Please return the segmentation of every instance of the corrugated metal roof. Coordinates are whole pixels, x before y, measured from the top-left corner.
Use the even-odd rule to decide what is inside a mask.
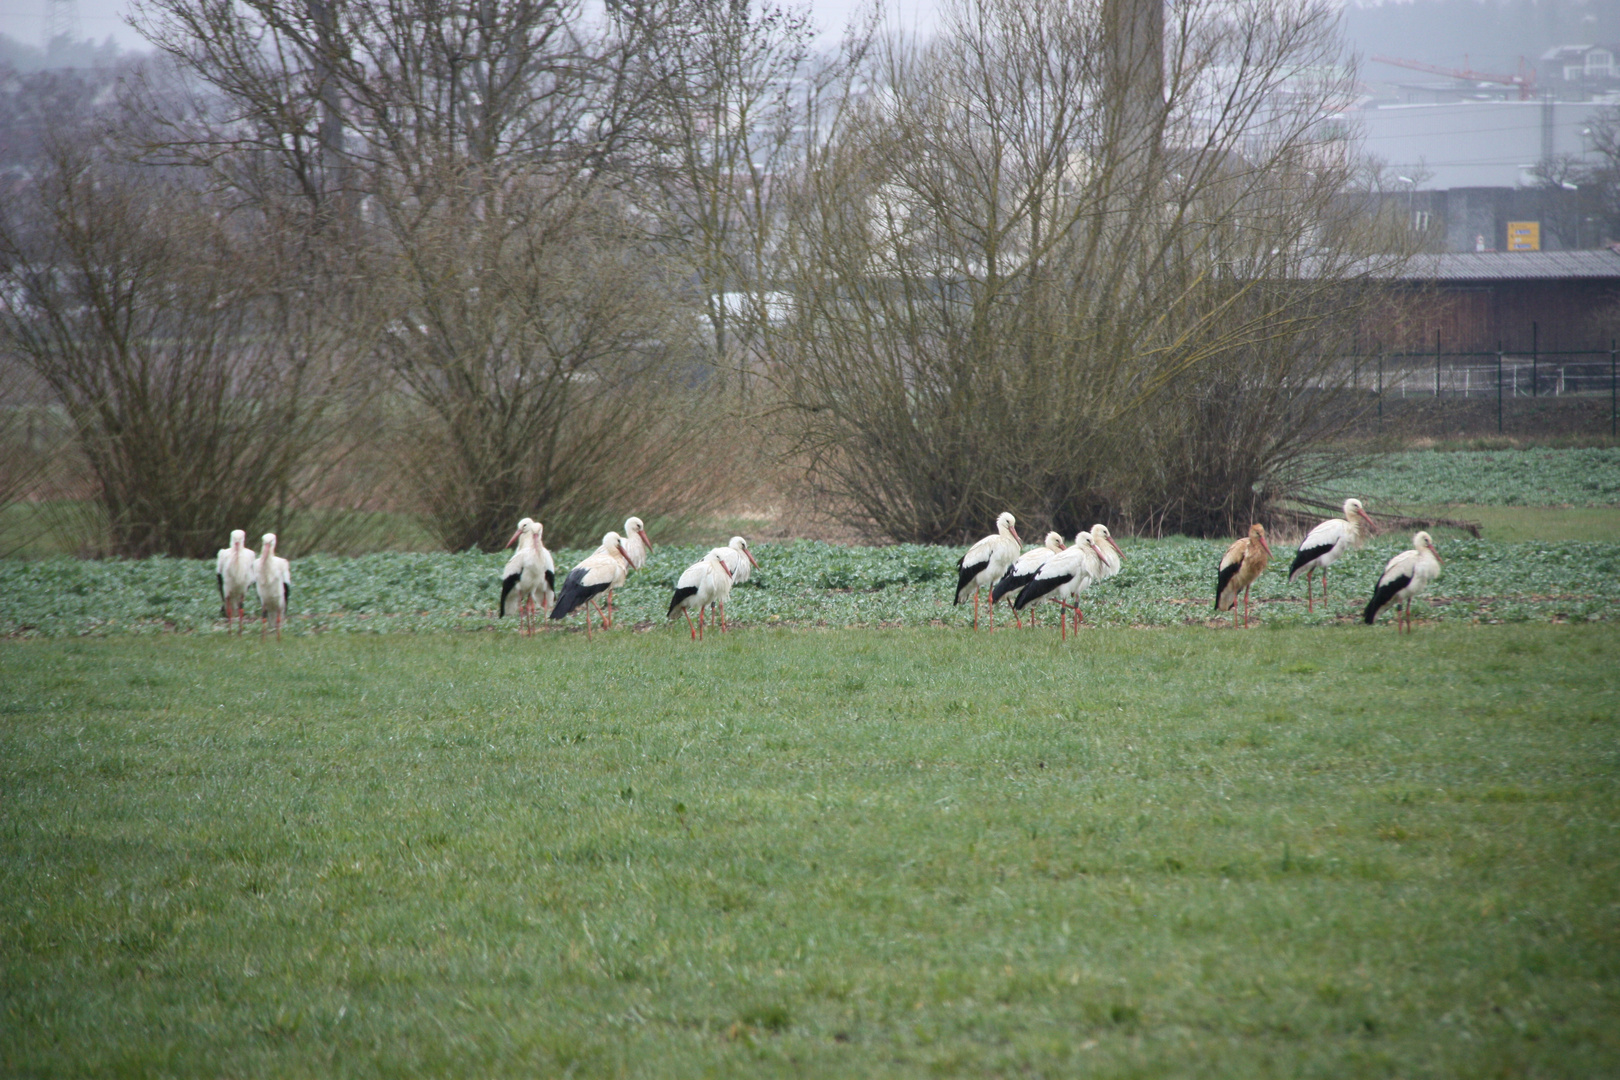
[[[1561,280],[1586,279],[1620,279],[1620,254],[1607,249],[1594,250],[1526,252],[1482,252],[1427,254],[1414,257],[1398,278],[1405,281]]]

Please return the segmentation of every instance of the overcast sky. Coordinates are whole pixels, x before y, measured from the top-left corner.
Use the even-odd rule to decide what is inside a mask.
[[[111,35],[122,48],[141,48],[142,41],[123,21],[130,8],[129,0],[66,0],[67,6],[75,12],[80,36],[99,42]],[[30,45],[41,45],[51,0],[0,0],[0,32]],[[828,41],[836,41],[842,28],[863,0],[811,0],[811,8]],[[888,6],[894,17],[913,29],[923,20],[931,20],[936,0],[889,0]]]

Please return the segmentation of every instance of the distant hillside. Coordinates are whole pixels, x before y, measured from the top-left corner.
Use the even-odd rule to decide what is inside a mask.
[[[30,74],[38,71],[69,68],[98,68],[114,66],[123,55],[111,36],[99,44],[87,39],[75,41],[63,36],[55,38],[46,49],[34,46],[0,33],[0,70],[8,69],[23,74]]]

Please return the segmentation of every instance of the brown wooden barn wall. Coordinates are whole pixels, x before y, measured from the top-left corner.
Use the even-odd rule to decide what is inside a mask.
[[[1406,288],[1364,320],[1361,336],[1364,351],[1433,352],[1438,332],[1441,352],[1495,352],[1499,341],[1506,352],[1528,353],[1532,347],[1532,325],[1536,326],[1537,347],[1544,352],[1591,349],[1608,350],[1611,337],[1620,331],[1620,281],[1515,281],[1442,282]]]

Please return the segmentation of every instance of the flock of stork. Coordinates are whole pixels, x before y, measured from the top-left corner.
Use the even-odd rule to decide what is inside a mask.
[[[981,590],[990,587],[990,623],[993,631],[995,605],[1008,596],[1018,624],[1022,613],[1037,601],[1048,600],[1060,604],[1060,629],[1066,638],[1067,613],[1074,612],[1076,630],[1083,619],[1077,597],[1090,585],[1118,574],[1123,553],[1101,523],[1077,534],[1071,548],[1056,531],[1047,534],[1043,545],[1022,553],[1013,513],[1002,513],[997,519],[997,532],[975,543],[959,561],[955,603],[962,604],[971,593],[975,604],[974,624],[977,629]],[[1326,601],[1328,568],[1350,551],[1362,547],[1374,525],[1360,501],[1353,498],[1344,501],[1344,517],[1325,520],[1312,529],[1298,548],[1289,572],[1289,582],[1306,576],[1308,611],[1314,611],[1313,576],[1320,569],[1322,577],[1322,598]],[[1430,535],[1420,531],[1413,536],[1413,548],[1390,558],[1362,615],[1369,626],[1392,603],[1400,613],[1397,628],[1411,629],[1411,599],[1440,576],[1441,560]],[[1243,597],[1243,626],[1250,625],[1249,589],[1269,564],[1271,551],[1263,526],[1257,523],[1224,553],[1217,570],[1215,611],[1232,611],[1237,626],[1236,599]]]
[[[1119,573],[1124,554],[1102,523],[1077,534],[1071,547],[1058,532],[1048,532],[1043,544],[1024,552],[1012,512],[998,515],[995,533],[972,545],[959,561],[955,604],[974,598],[974,628],[978,628],[981,591],[990,589],[989,620],[993,632],[995,606],[1006,599],[1021,629],[1025,612],[1035,626],[1033,605],[1045,599],[1060,606],[1060,633],[1065,640],[1071,611],[1077,633],[1083,617],[1078,604],[1080,592]],[[542,540],[543,525],[525,516],[505,546],[517,548],[502,572],[499,614],[519,617],[525,634],[533,634],[537,612],[549,608],[549,619],[560,620],[583,608],[588,639],[594,610],[605,630],[612,626],[613,590],[624,584],[631,570],[643,568],[653,547],[640,518],[628,518],[623,533],[607,532],[598,548],[575,566],[557,590],[555,562]],[[243,603],[250,586],[256,588],[263,613],[262,638],[273,621],[278,641],[290,598],[290,565],[275,553],[276,535],[265,533],[259,554],[246,547],[244,530],[234,530],[230,547],[218,551],[217,578],[228,629],[234,616],[239,634],[245,622]],[[724,607],[732,586],[746,581],[757,564],[744,537],[736,536],[686,569],[677,581],[666,617],[684,614],[694,641],[702,637],[705,620],[726,630]],[[1290,582],[1306,576],[1308,612],[1314,610],[1314,573],[1321,570],[1322,599],[1326,601],[1328,569],[1348,552],[1362,547],[1374,525],[1359,500],[1349,498],[1342,517],[1322,521],[1302,541],[1288,573]],[[1398,628],[1411,629],[1411,599],[1441,575],[1441,561],[1430,535],[1418,531],[1411,548],[1389,559],[1362,616],[1371,625],[1385,608],[1396,606]],[[1249,589],[1268,565],[1272,553],[1262,524],[1252,524],[1249,534],[1231,545],[1218,565],[1215,611],[1232,611],[1235,628],[1237,596],[1243,595],[1243,626],[1249,626]]]

